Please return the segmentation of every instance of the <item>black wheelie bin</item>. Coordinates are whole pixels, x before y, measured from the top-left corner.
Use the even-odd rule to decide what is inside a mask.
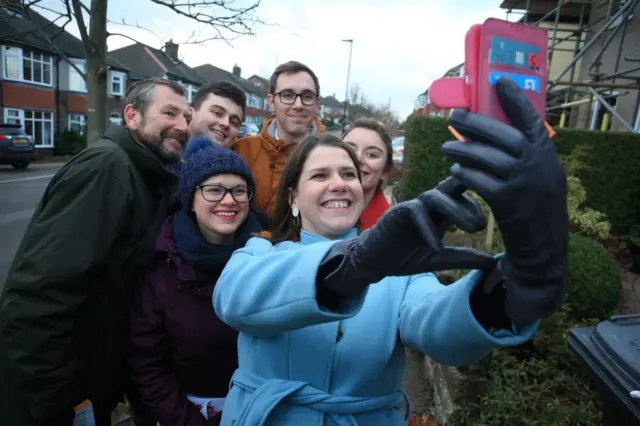
[[[568,337],[568,345],[570,349],[587,367],[599,388],[602,401],[602,426],[640,426],[640,314],[613,316],[595,326],[589,327],[577,327],[570,330]]]

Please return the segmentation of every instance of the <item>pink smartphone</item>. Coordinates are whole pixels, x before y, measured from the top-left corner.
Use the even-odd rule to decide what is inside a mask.
[[[510,22],[489,17],[484,23],[472,26],[465,36],[465,60],[463,77],[446,77],[434,81],[429,89],[429,97],[434,106],[444,109],[461,108],[477,113],[489,116],[503,122],[509,122],[498,101],[495,85],[501,76],[509,76],[520,86],[539,114],[544,118],[546,113],[547,52],[548,34],[546,29],[523,24]],[[552,128],[547,124],[552,137],[555,133]],[[457,132],[453,132],[457,138],[461,139]]]

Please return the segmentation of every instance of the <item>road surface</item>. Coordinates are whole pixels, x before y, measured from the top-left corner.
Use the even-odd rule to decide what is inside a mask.
[[[46,165],[35,165],[24,171],[17,171],[8,166],[0,166],[0,290],[4,285],[8,270],[35,208],[48,183],[61,165]]]

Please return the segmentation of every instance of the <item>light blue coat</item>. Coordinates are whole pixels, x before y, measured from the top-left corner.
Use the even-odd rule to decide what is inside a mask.
[[[407,417],[400,412],[405,393],[400,390],[405,367],[405,346],[417,349],[443,364],[457,366],[475,363],[496,348],[521,344],[531,338],[537,328],[538,322],[515,335],[510,329],[489,333],[475,319],[470,308],[470,292],[480,279],[480,272],[474,271],[450,286],[443,286],[432,273],[403,277],[388,277],[346,303],[337,311],[330,311],[319,307],[316,301],[316,272],[327,251],[335,242],[303,231],[300,243],[286,242],[273,245],[265,239],[254,238],[233,254],[214,288],[213,302],[216,313],[224,322],[240,331],[238,344],[239,367],[234,374],[223,410],[222,426],[286,425],[291,426],[390,426],[406,424]],[[355,236],[355,230],[342,237]]]

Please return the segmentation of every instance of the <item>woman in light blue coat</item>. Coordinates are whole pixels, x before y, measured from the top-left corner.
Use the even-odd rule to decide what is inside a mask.
[[[475,142],[448,142],[442,150],[456,162],[452,177],[417,199],[392,207],[373,228],[359,234],[355,227],[363,207],[359,165],[354,152],[337,138],[308,136],[293,153],[283,173],[277,199],[276,226],[269,238],[254,238],[232,255],[214,289],[213,302],[217,314],[225,322],[239,331],[239,368],[234,373],[224,407],[222,425],[248,426],[271,425],[315,426],[340,425],[392,426],[406,424],[408,414],[400,413],[405,394],[400,390],[405,366],[404,346],[412,347],[447,365],[458,366],[477,362],[498,347],[518,345],[532,338],[540,318],[558,310],[563,300],[566,271],[566,177],[540,119],[512,81],[500,81],[498,87],[501,102],[510,106],[514,127],[462,111],[453,113],[451,124]],[[479,193],[492,207],[508,251],[497,259],[473,250],[444,247],[440,238],[451,223],[473,232],[484,226],[484,216],[460,184]],[[429,272],[459,267],[479,268],[453,284],[445,287]]]

